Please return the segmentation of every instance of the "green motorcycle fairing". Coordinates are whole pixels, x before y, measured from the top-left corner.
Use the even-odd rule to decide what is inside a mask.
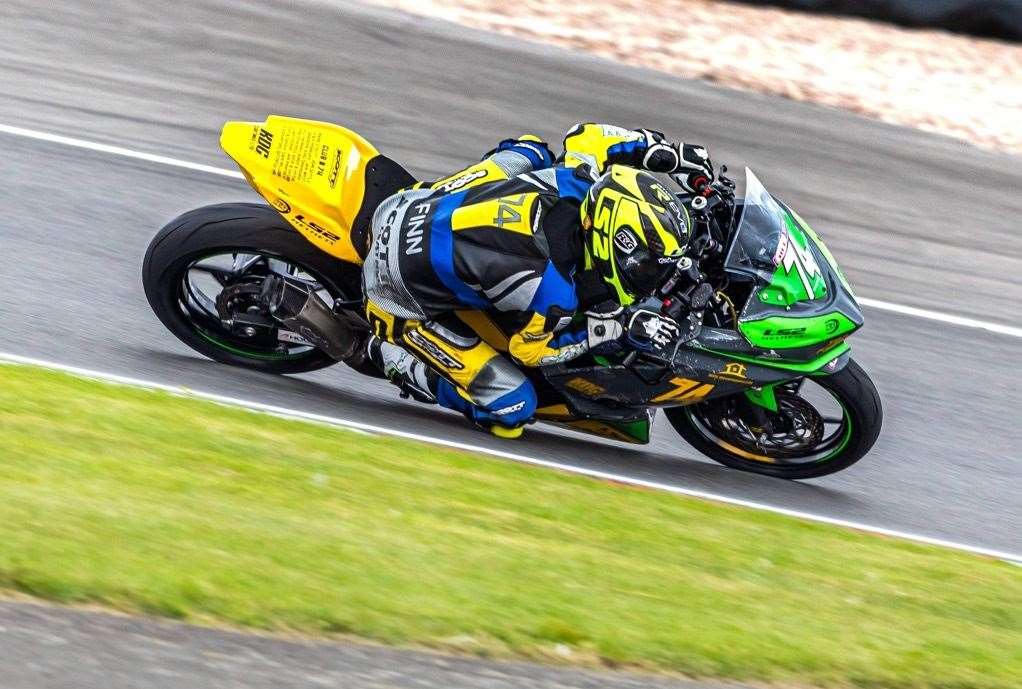
[[[770,358],[776,366],[788,362],[804,365],[838,347],[847,336],[863,325],[863,318],[853,293],[832,255],[820,237],[796,214],[769,194],[753,173],[746,169],[747,188],[741,216],[725,261],[725,271],[736,280],[753,281],[753,290],[738,316],[738,329],[753,347],[762,351],[762,356],[753,354],[754,359]]]
[[[563,365],[543,368],[544,384],[579,418],[614,422],[616,432],[626,432],[635,443],[649,436],[630,427],[646,421],[640,416],[650,409],[689,405],[740,395],[758,406],[777,411],[777,387],[807,376],[828,376],[841,370],[849,360],[849,347],[844,338],[862,326],[863,318],[854,297],[829,250],[803,220],[771,196],[748,168],[746,198],[723,265],[732,285],[746,285],[747,296],[737,315],[737,329],[703,325],[695,338],[677,347],[668,366],[660,359],[641,355],[628,366],[614,358],[594,361],[591,366]]]

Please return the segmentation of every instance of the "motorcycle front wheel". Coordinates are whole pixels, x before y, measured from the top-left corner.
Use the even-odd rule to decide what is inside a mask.
[[[768,423],[762,427],[749,420],[742,406],[749,404],[739,397],[715,400],[665,410],[665,414],[676,431],[693,447],[711,459],[731,468],[787,479],[808,479],[832,474],[847,468],[867,454],[878,438],[882,424],[882,405],[875,386],[864,370],[852,359],[845,367],[831,375],[802,379],[776,390],[778,411],[769,413]],[[807,382],[820,389],[820,393],[808,396],[804,387]]]

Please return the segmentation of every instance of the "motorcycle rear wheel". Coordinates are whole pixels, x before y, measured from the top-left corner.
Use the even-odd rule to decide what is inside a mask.
[[[145,294],[156,316],[181,341],[204,356],[222,363],[277,374],[296,374],[321,369],[338,363],[324,352],[313,347],[272,347],[270,341],[251,346],[211,318],[197,318],[188,293],[188,272],[207,258],[233,255],[256,256],[284,263],[310,277],[333,298],[361,301],[360,270],[317,249],[293,228],[270,206],[251,203],[224,203],[199,208],[185,213],[169,223],[154,237],[144,257],[142,275]]]
[[[676,431],[691,445],[709,458],[731,468],[786,479],[805,479],[825,476],[848,468],[868,453],[878,438],[881,429],[883,415],[880,397],[872,381],[863,369],[853,360],[849,360],[846,366],[835,374],[811,379],[827,391],[838,403],[843,411],[839,435],[822,451],[816,454],[806,451],[804,459],[771,453],[767,450],[744,447],[732,437],[722,437],[704,419],[716,410],[714,401],[667,409],[664,413]]]

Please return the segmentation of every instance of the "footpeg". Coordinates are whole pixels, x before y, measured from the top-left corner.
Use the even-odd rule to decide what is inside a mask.
[[[300,281],[272,274],[263,281],[260,299],[271,316],[283,326],[309,342],[335,359],[343,361],[351,360],[361,355],[360,346],[365,341],[356,328],[358,324],[354,319],[342,314],[335,313],[308,285]]]

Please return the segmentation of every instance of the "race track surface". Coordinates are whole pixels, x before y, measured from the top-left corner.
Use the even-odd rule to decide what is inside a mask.
[[[209,0],[166,3],[113,0],[101,3],[8,0],[0,6],[0,122],[230,168],[217,146],[218,128],[226,119],[261,120],[269,112],[334,121],[358,131],[419,176],[437,176],[476,158],[505,136],[531,130],[557,141],[569,125],[585,119],[661,129],[674,137],[703,143],[736,173],[746,164],[823,234],[861,296],[1013,325],[1022,322],[1022,160],[975,149],[956,141],[868,121],[837,111],[721,89],[506,38],[473,34],[465,28],[357,5],[266,0],[225,11]],[[866,308],[867,328],[852,340],[854,355],[874,377],[885,403],[886,425],[878,445],[863,462],[843,474],[812,482],[790,483],[736,473],[702,459],[661,420],[650,447],[635,449],[535,426],[513,447],[468,429],[458,416],[400,401],[388,384],[359,377],[340,366],[314,375],[278,378],[212,364],[178,343],[151,314],[138,281],[141,258],[151,235],[177,213],[206,203],[257,199],[245,182],[1,134],[0,193],[6,211],[0,221],[0,316],[6,351],[528,454],[980,546],[1022,553],[1022,431],[1018,409],[1022,339]]]

